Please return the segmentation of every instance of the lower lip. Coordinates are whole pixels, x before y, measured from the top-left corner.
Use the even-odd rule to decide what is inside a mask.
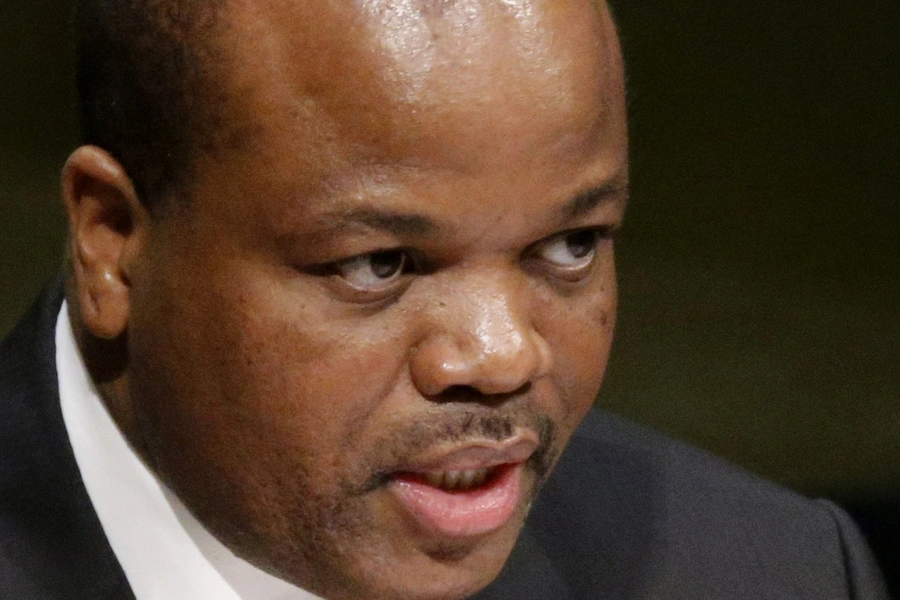
[[[447,491],[432,486],[415,477],[399,476],[394,479],[388,489],[405,509],[418,523],[434,533],[449,537],[470,537],[485,534],[500,528],[510,520],[514,514],[520,498],[520,483],[523,467],[520,463],[503,467],[496,477],[485,485],[467,491]]]

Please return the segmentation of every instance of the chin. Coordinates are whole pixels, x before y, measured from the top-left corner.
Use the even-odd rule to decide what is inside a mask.
[[[499,556],[484,557],[481,552],[463,559],[444,558],[440,561],[435,560],[431,568],[402,568],[388,560],[384,561],[376,581],[371,581],[365,590],[346,596],[346,600],[462,600],[475,594],[490,584],[499,574],[509,554],[508,551]],[[389,574],[389,579],[384,579],[384,574]]]
[[[510,555],[521,528],[521,519],[516,523],[509,523],[507,527],[475,540],[399,539],[378,551],[372,549],[363,556],[344,556],[343,564],[311,569],[321,575],[314,581],[300,584],[327,600],[462,600],[476,594],[496,579]],[[321,578],[323,572],[329,573]]]

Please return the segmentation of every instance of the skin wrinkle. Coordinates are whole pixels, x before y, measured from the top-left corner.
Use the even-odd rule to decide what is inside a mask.
[[[621,222],[627,178],[627,144],[620,58],[609,16],[584,0],[524,0],[503,4],[473,0],[429,5],[430,13],[373,17],[352,3],[230,0],[217,44],[227,58],[229,101],[223,109],[236,129],[253,132],[246,143],[198,161],[185,216],[135,220],[134,232],[104,237],[116,281],[128,294],[107,304],[103,278],[91,278],[92,265],[76,264],[77,288],[98,299],[100,317],[75,315],[87,334],[119,330],[128,352],[122,373],[101,386],[101,394],[128,438],[206,527],[240,557],[331,600],[451,600],[469,596],[489,583],[504,565],[536,491],[597,394],[611,341],[617,295],[612,241],[601,237],[577,282],[540,251],[571,230],[616,228]],[[520,430],[537,434],[541,445],[523,473],[524,494],[507,524],[481,536],[452,539],[419,526],[390,491],[389,475],[430,452],[503,439]],[[425,18],[433,36],[434,59],[413,83],[398,80],[396,64],[377,51],[387,32],[402,39],[409,19]],[[355,289],[332,267],[383,250],[414,253],[423,258],[378,294]],[[354,216],[364,222],[333,236],[334,215]],[[613,187],[598,203],[583,197],[585,190]]]

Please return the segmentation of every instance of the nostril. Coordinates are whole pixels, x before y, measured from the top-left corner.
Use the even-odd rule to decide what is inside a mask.
[[[533,385],[529,381],[515,390],[501,393],[486,393],[471,385],[453,385],[447,388],[438,394],[429,398],[433,401],[443,403],[477,403],[489,406],[497,406],[528,393]]]
[[[475,400],[479,399],[484,395],[474,387],[469,385],[451,385],[440,395],[454,401],[460,401]]]

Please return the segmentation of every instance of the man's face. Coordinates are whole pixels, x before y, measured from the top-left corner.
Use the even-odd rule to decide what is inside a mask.
[[[461,598],[493,580],[516,540],[531,500],[597,393],[610,345],[617,299],[611,233],[621,221],[625,194],[627,153],[620,60],[609,15],[587,2],[465,2],[368,2],[361,8],[308,7],[234,1],[221,42],[228,58],[235,145],[200,159],[188,209],[150,224],[132,275],[128,386],[139,438],[136,442],[159,473],[204,523],[239,555],[328,598]]]

